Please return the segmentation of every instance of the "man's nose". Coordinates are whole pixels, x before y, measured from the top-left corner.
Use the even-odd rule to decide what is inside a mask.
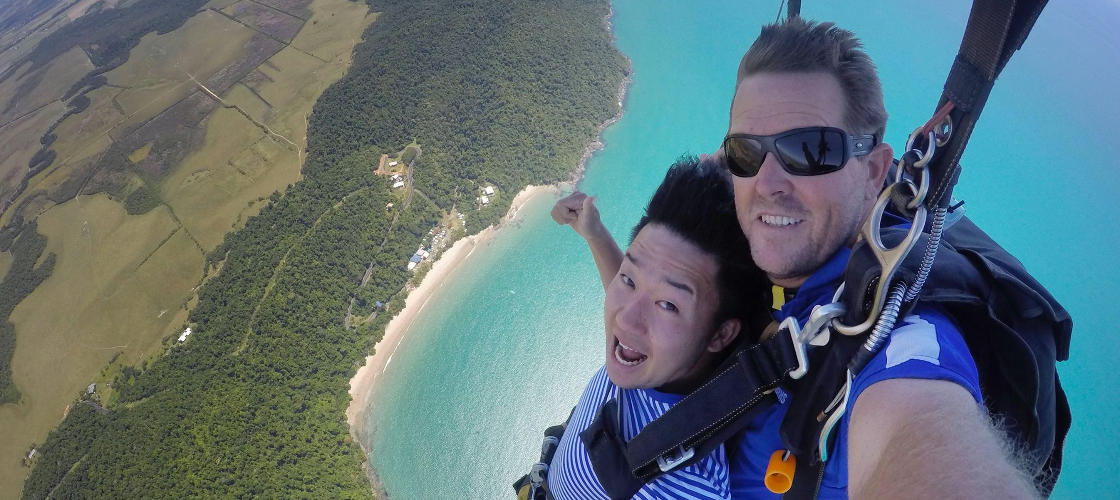
[[[644,314],[642,306],[641,308],[642,300],[638,297],[632,297],[624,303],[620,305],[620,309],[616,315],[616,320],[617,326],[629,332],[641,332],[644,324]]]
[[[792,190],[791,176],[782,166],[774,153],[767,153],[758,173],[756,174],[755,187],[759,194],[766,195],[774,195],[779,194],[788,193]]]

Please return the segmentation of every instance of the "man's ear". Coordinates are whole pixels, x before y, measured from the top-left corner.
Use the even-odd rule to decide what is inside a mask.
[[[741,321],[738,319],[728,319],[721,324],[711,338],[706,349],[711,352],[720,352],[733,342],[737,337],[741,329]]]
[[[889,144],[881,143],[874,147],[868,155],[868,194],[870,199],[877,198],[884,185],[885,178],[893,161],[893,150]]]

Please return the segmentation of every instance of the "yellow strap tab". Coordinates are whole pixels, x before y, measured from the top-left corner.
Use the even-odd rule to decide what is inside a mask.
[[[772,310],[780,310],[785,304],[785,290],[783,287],[776,285],[772,285]]]

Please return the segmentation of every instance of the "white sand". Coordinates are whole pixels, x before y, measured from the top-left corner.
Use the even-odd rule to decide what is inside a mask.
[[[520,208],[533,197],[558,190],[555,186],[528,186],[514,198],[509,211],[497,226],[491,226],[475,235],[463,238],[454,243],[451,248],[443,252],[419,285],[408,293],[404,308],[387,324],[383,338],[375,345],[374,354],[367,357],[364,364],[350,381],[351,402],[346,412],[352,435],[364,449],[366,445],[365,426],[365,417],[371,392],[380,376],[388,365],[396,349],[405,338],[405,334],[434,292],[444,285],[446,280],[474,250],[477,246],[489,242],[506,222],[512,220]]]

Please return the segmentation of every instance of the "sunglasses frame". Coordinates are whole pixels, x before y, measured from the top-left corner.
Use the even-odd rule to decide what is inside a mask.
[[[815,126],[792,129],[772,135],[730,134],[725,137],[722,146],[725,164],[730,173],[738,177],[750,178],[756,176],[760,170],[767,154],[771,154],[788,174],[796,176],[812,176],[828,174],[842,169],[851,157],[866,156],[878,143],[875,134],[853,136],[838,127]],[[807,132],[837,132],[844,138],[844,144],[841,161],[838,166],[809,171],[805,171],[792,168],[788,166],[776,147],[776,142],[784,138]],[[728,142],[736,139],[747,139],[755,141],[761,145],[762,153],[762,160],[751,174],[735,165],[729,154]]]

